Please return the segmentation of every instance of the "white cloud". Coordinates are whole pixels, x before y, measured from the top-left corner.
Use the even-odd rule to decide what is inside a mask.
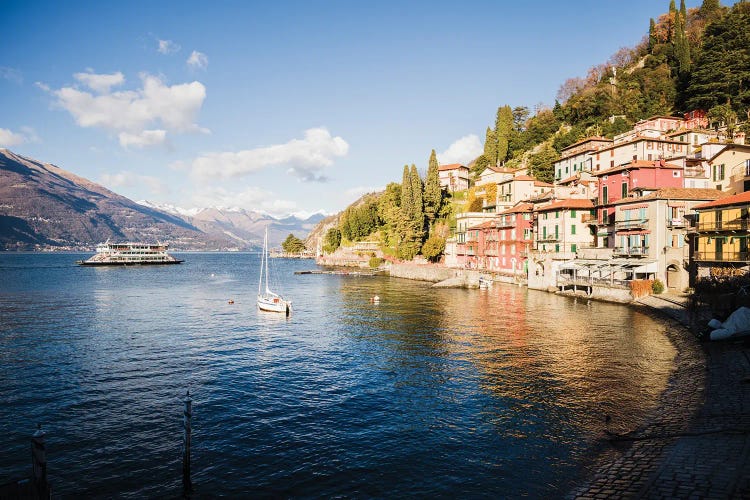
[[[261,210],[275,216],[281,216],[289,213],[297,208],[297,204],[293,201],[281,200],[273,193],[256,187],[249,187],[243,190],[234,191],[221,187],[205,187],[192,194],[192,205],[199,207],[236,207],[248,210]]]
[[[7,80],[19,84],[23,84],[23,76],[20,70],[10,67],[0,66],[0,79]]]
[[[164,40],[158,39],[158,52],[162,54],[166,55],[178,52],[181,47],[177,44],[170,40]]]
[[[215,178],[223,179],[243,176],[273,166],[289,166],[288,172],[303,181],[325,181],[326,177],[321,173],[324,168],[333,164],[334,158],[346,156],[349,146],[342,137],[333,137],[326,128],[314,128],[306,131],[303,139],[293,139],[284,144],[275,145],[236,152],[207,153],[193,160],[191,167],[193,177],[199,180]]]
[[[169,193],[169,189],[167,184],[156,177],[137,174],[129,171],[122,171],[115,174],[105,174],[101,176],[100,183],[114,190],[117,188],[125,187],[129,188],[145,186],[153,195],[161,195]]]
[[[67,87],[48,91],[57,99],[56,104],[70,113],[81,127],[103,128],[120,134],[120,143],[125,147],[131,145],[140,147],[160,143],[164,143],[168,132],[208,132],[196,124],[195,120],[206,97],[206,87],[198,81],[168,86],[160,78],[144,73],[140,75],[142,85],[141,89],[110,92],[108,85],[115,84],[119,80],[120,72],[113,75],[96,75],[92,73],[78,73],[75,77],[93,88],[98,88],[100,93],[96,94],[73,87]],[[159,131],[154,130],[154,125],[160,125]],[[43,89],[47,86],[43,84],[36,85]]]
[[[452,143],[447,150],[437,155],[440,164],[449,164],[456,163],[467,164],[483,153],[483,146],[477,135],[471,134],[459,139]]]
[[[133,147],[140,148],[151,147],[161,145],[166,142],[166,130],[145,130],[135,134],[127,132],[121,132],[118,136],[120,144],[123,148],[128,148]]]
[[[208,57],[204,54],[200,52],[194,50],[186,61],[189,66],[194,69],[205,69],[208,64]]]
[[[50,92],[51,90],[51,88],[46,84],[42,82],[35,82],[35,84],[34,85],[40,89],[46,92]]]
[[[0,128],[0,147],[8,148],[31,142],[39,142],[39,138],[31,127],[21,127],[21,132],[14,132],[10,129]]]
[[[77,73],[73,75],[77,80],[96,92],[101,94],[108,93],[111,87],[122,85],[125,81],[124,75],[120,72],[118,72],[111,74],[96,74],[90,71],[83,73]]]

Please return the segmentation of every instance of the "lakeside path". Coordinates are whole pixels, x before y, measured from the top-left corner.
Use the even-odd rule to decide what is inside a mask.
[[[573,490],[569,497],[583,499],[618,498],[649,498],[660,499],[683,498],[750,498],[750,339],[743,339],[701,343],[686,327],[689,319],[679,296],[650,296],[640,300],[636,306],[654,309],[680,322],[667,333],[678,351],[675,370],[656,410],[642,427],[625,436],[611,436],[612,448],[604,451],[593,469],[594,473],[585,484]]]

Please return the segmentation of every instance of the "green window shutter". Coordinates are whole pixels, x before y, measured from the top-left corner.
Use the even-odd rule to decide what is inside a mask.
[[[571,234],[574,235],[576,234],[576,227],[575,225],[571,225]]]
[[[576,253],[577,249],[577,245],[575,244],[571,244],[571,252]]]
[[[576,216],[576,210],[571,210],[571,217],[575,218]]]

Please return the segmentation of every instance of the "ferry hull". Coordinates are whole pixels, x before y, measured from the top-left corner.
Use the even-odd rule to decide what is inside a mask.
[[[81,266],[93,267],[116,266],[133,266],[156,265],[165,265],[180,264],[184,262],[184,260],[176,260],[172,261],[158,261],[150,262],[146,261],[142,262],[114,262],[96,261],[92,262],[88,261],[77,261],[76,263]]]

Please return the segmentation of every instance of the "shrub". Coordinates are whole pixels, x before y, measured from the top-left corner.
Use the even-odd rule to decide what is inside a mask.
[[[374,256],[369,259],[369,264],[370,268],[378,268],[382,264],[383,260],[384,259],[380,258]]]
[[[661,281],[657,279],[657,280],[653,281],[652,286],[651,284],[652,292],[655,294],[662,294],[665,288],[664,285]]]

